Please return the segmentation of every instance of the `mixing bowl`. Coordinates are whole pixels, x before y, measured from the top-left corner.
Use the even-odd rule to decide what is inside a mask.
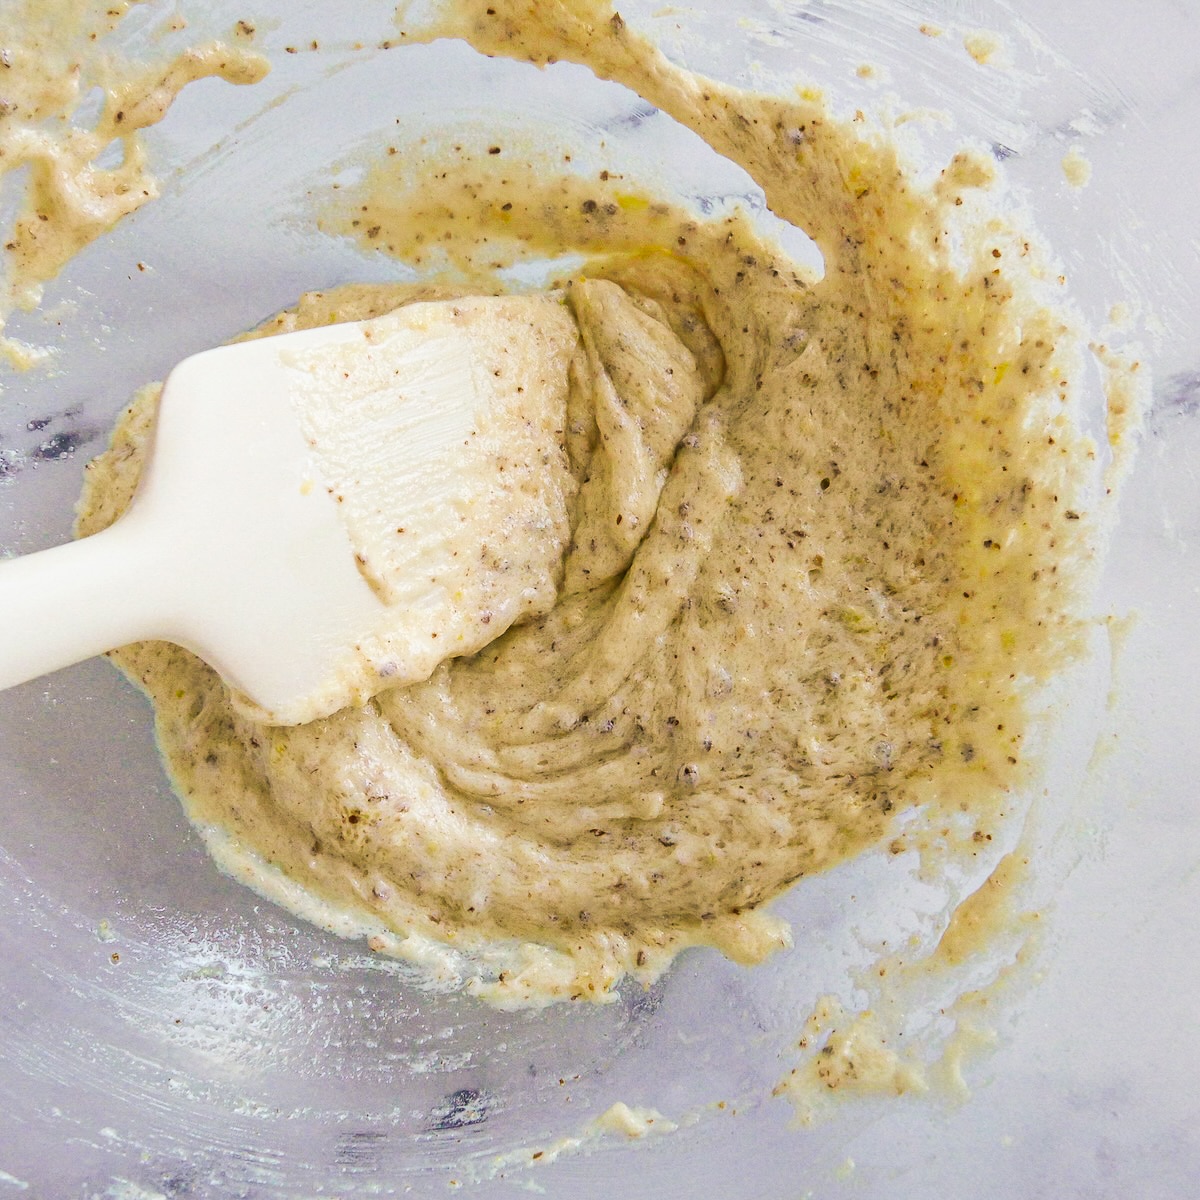
[[[1191,1196],[1200,1173],[1200,1038],[1193,1012],[1200,975],[1198,816],[1190,751],[1197,715],[1200,500],[1200,259],[1195,200],[1200,182],[1200,13],[1186,0],[1046,5],[1030,0],[715,0],[668,8],[639,0],[622,13],[689,67],[760,89],[819,83],[839,110],[938,111],[915,134],[930,165],[970,141],[1003,162],[1011,197],[1058,254],[1074,300],[1093,328],[1137,346],[1155,381],[1140,454],[1125,484],[1096,609],[1121,619],[1098,624],[1089,657],[1060,687],[1032,824],[1043,931],[1018,981],[992,998],[996,1042],[966,1065],[968,1092],[845,1102],[805,1129],[771,1088],[786,1072],[801,1023],[822,993],[850,993],[873,944],[912,933],[945,905],[936,889],[867,855],[795,889],[778,908],[794,925],[796,949],[751,970],[694,950],[653,988],[623,987],[615,1004],[502,1013],[424,984],[408,968],[299,922],[218,873],[182,815],[157,759],[147,703],[102,660],[0,695],[0,1196],[241,1197],[514,1194],[531,1188],[562,1196],[889,1197]],[[618,164],[651,186],[718,205],[736,197],[770,225],[754,186],[634,95],[567,64],[540,72],[447,43],[380,49],[395,33],[390,3],[299,0],[138,5],[118,32],[132,53],[153,53],[252,18],[274,71],[254,88],[197,83],[147,138],[164,194],[77,257],[12,331],[55,352],[48,368],[5,376],[0,416],[0,553],[25,553],[67,538],[83,467],[134,388],[321,286],[405,276],[400,265],[316,229],[336,186],[355,181],[366,149],[432,132],[500,130]],[[681,1128],[665,1137],[586,1137],[590,1122],[616,1101],[654,1108]],[[981,64],[963,46],[980,29],[1000,34],[1000,52]],[[1087,187],[1071,186],[1061,164],[1076,149],[1092,166]]]

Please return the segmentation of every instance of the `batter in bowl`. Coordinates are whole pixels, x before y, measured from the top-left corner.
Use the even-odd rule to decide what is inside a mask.
[[[632,88],[750,172],[776,214],[812,235],[825,257],[822,279],[798,267],[738,214],[710,221],[601,176],[563,174],[495,152],[451,152],[417,183],[382,156],[346,229],[420,267],[454,264],[473,292],[501,290],[492,269],[499,244],[545,256],[579,253],[587,265],[559,283],[579,336],[570,364],[563,445],[574,484],[568,507],[571,533],[550,606],[471,655],[444,659],[428,678],[306,726],[269,728],[237,712],[216,676],[184,651],[157,643],[125,648],[114,657],[156,705],[160,746],[189,815],[225,867],[300,913],[342,933],[368,933],[372,946],[449,972],[500,1006],[607,997],[625,974],[650,982],[687,946],[709,945],[750,964],[790,940],[768,903],[793,883],[890,837],[900,816],[922,808],[926,826],[965,843],[988,839],[1032,769],[1023,761],[1032,692],[1078,648],[1080,592],[1095,532],[1088,501],[1092,443],[1078,430],[1076,384],[1082,347],[1027,236],[988,210],[991,163],[963,153],[928,187],[918,184],[886,135],[834,117],[817,95],[788,100],[744,93],[673,67],[603,3],[459,3],[433,33],[464,37],[481,51],[535,61],[574,60]],[[147,389],[89,472],[78,528],[91,533],[115,518],[134,489],[155,402]],[[372,285],[307,296],[263,332],[368,316],[441,291]]]

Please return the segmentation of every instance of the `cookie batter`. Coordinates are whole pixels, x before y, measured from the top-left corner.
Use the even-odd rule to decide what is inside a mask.
[[[811,234],[826,259],[823,279],[798,268],[738,213],[711,221],[606,176],[589,178],[493,153],[450,152],[432,173],[380,160],[343,225],[372,245],[429,269],[453,266],[473,291],[499,290],[494,266],[504,260],[578,252],[587,266],[561,282],[578,331],[564,436],[574,487],[553,605],[471,655],[444,659],[426,679],[304,727],[268,728],[236,713],[216,676],[182,650],[157,643],[126,648],[115,658],[155,702],[161,747],[189,814],[227,868],[330,929],[370,934],[374,948],[454,971],[472,990],[501,1005],[606,997],[624,974],[652,981],[684,947],[707,944],[750,964],[789,940],[768,902],[791,884],[886,838],[898,816],[921,806],[947,837],[984,840],[1027,775],[1023,754],[1031,689],[1071,655],[1080,627],[1073,611],[1091,534],[1084,481],[1092,448],[1074,420],[1079,337],[1041,285],[1042,265],[1028,238],[986,209],[992,165],[964,153],[923,188],[882,133],[833,117],[819,95],[790,100],[744,93],[673,67],[603,3],[467,2],[431,33],[464,37],[483,52],[543,63],[571,59],[634,89],[753,175],[775,213]],[[132,492],[153,410],[152,389],[126,414],[111,450],[92,465],[79,517],[84,534],[112,520]],[[423,288],[359,287],[307,297],[262,332],[366,316],[434,294]]]

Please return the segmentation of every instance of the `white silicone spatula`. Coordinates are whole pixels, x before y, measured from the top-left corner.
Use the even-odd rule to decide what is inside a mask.
[[[133,641],[156,639],[182,644],[214,667],[254,715],[283,724],[306,720],[367,697],[392,677],[423,678],[442,657],[471,650],[509,625],[551,570],[566,530],[556,473],[561,457],[566,364],[576,331],[560,302],[541,296],[414,304],[379,318],[247,341],[195,355],[176,366],[163,390],[150,457],[129,510],[104,532],[0,564],[0,687],[8,687]],[[516,530],[531,530],[542,538],[541,548],[509,572],[470,550]]]

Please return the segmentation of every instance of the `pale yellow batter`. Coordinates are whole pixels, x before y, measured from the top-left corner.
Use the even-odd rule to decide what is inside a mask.
[[[496,55],[580,61],[636,90],[751,173],[777,214],[810,233],[826,258],[824,279],[809,279],[738,215],[709,223],[607,177],[557,176],[548,164],[462,150],[423,172],[382,157],[341,227],[423,267],[452,264],[475,291],[494,290],[497,257],[581,252],[588,265],[562,284],[579,333],[564,438],[575,489],[553,606],[469,656],[446,659],[426,679],[304,727],[268,728],[236,714],[219,680],[186,652],[156,643],[127,648],[116,659],[155,701],[162,749],[189,813],[226,864],[288,904],[342,931],[372,931],[374,947],[429,963],[447,947],[474,956],[468,986],[500,1005],[605,996],[624,973],[650,981],[687,945],[709,944],[750,963],[788,941],[768,902],[791,884],[884,839],[898,815],[928,805],[929,822],[967,840],[987,837],[1027,774],[1022,756],[1030,689],[1070,656],[1078,633],[1074,593],[1092,536],[1081,482],[1092,450],[1073,418],[1078,337],[1040,291],[1038,260],[1027,239],[976,202],[992,168],[963,155],[928,190],[918,187],[885,137],[834,118],[815,95],[790,101],[741,93],[671,66],[602,3],[460,2],[441,29]],[[132,493],[154,404],[147,392],[90,471],[79,522],[85,534],[108,523]],[[430,292],[358,287],[309,297],[265,331],[370,315]]]

